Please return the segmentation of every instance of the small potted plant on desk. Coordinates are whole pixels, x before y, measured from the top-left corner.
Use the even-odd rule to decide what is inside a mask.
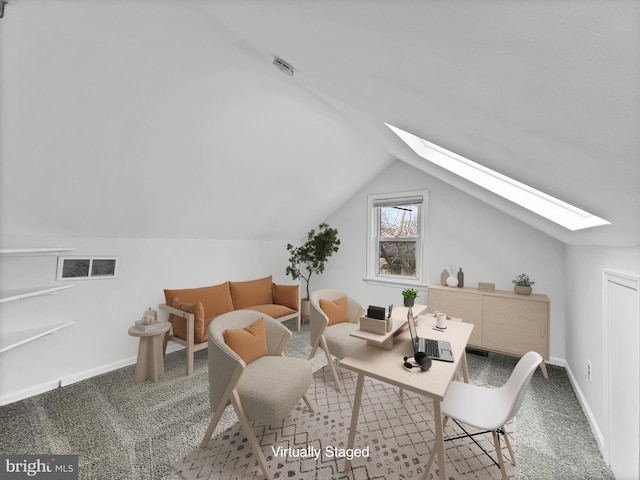
[[[514,283],[514,293],[522,295],[530,295],[532,292],[532,287],[531,287],[534,283],[527,274],[522,273],[517,276],[512,282]]]
[[[404,306],[409,307],[413,307],[415,303],[415,300],[418,295],[418,291],[412,288],[408,288],[404,290],[403,289],[402,294],[404,298]]]

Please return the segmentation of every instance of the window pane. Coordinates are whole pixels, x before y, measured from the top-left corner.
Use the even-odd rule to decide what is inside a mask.
[[[391,275],[416,276],[416,241],[379,241],[379,267],[378,274]]]
[[[380,221],[380,228],[379,237],[384,238],[397,238],[410,237],[414,238],[419,236],[418,227],[418,205],[411,204],[406,205],[384,206],[379,207]]]
[[[92,271],[91,276],[115,276],[116,259],[94,259],[92,265]]]
[[[62,278],[89,277],[89,269],[90,259],[64,259],[62,275]]]

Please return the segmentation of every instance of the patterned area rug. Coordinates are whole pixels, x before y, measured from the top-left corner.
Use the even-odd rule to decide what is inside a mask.
[[[351,471],[344,472],[344,458],[338,458],[346,446],[355,389],[356,375],[344,370],[339,370],[344,386],[342,394],[335,390],[329,367],[325,366],[316,372],[308,394],[316,406],[316,413],[309,412],[301,400],[281,425],[267,427],[255,424],[254,430],[261,445],[274,479],[326,480],[405,479],[422,478],[427,460],[435,438],[432,401],[410,392],[404,392],[404,399],[400,399],[397,388],[369,378],[365,382],[355,445],[365,456],[353,458]],[[264,478],[240,425],[236,424],[213,438],[206,449],[198,449],[173,466],[185,480],[224,479],[228,480]],[[447,476],[452,479],[501,479],[499,468],[469,439],[462,439],[445,443],[447,466]],[[494,449],[491,434],[476,437],[477,441],[493,455]],[[445,427],[445,438],[456,436],[462,433],[452,421]],[[508,460],[508,451],[504,446],[503,453],[510,478],[515,477],[515,469]],[[515,451],[515,427],[512,421],[506,428]],[[438,479],[438,466],[435,460],[428,479]]]

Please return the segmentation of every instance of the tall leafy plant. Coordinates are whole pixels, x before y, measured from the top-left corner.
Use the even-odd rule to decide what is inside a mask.
[[[340,243],[338,236],[338,230],[330,227],[325,222],[319,225],[317,232],[314,228],[308,232],[307,241],[303,244],[297,247],[291,244],[287,244],[287,249],[290,253],[289,264],[286,269],[286,274],[291,276],[295,280],[300,278],[304,280],[306,284],[306,300],[310,298],[309,285],[312,274],[320,274],[324,272],[325,264],[330,256],[334,253],[338,251]]]

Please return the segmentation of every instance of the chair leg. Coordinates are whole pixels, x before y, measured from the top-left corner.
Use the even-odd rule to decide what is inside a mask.
[[[313,413],[315,413],[315,407],[307,396],[306,394],[302,397],[308,409]]]
[[[508,480],[501,450],[499,435],[500,435],[498,431],[494,430],[492,433],[493,438],[500,469],[502,477],[502,480]]]
[[[313,345],[312,349],[308,358],[310,360],[314,357],[316,353],[320,343],[320,340],[317,341],[315,345]]]
[[[187,376],[189,376],[193,373],[194,361],[194,354],[195,352],[191,349],[194,347],[190,346],[186,348],[186,372]]]
[[[202,442],[201,440],[200,448],[206,448],[207,445],[216,427],[219,422],[224,411],[226,407],[229,403],[227,402],[221,401],[218,406],[212,418],[208,428],[204,436]]]
[[[266,459],[253,430],[253,427],[246,415],[239,397],[235,389],[232,393],[231,398],[232,402],[245,433],[254,453],[258,460],[259,465],[264,475],[268,480],[272,480],[272,476],[267,464]]]
[[[336,384],[336,390],[341,393],[341,384],[338,377],[337,372],[332,360],[326,340],[322,334],[321,339],[322,346],[326,356],[328,364],[331,370],[334,380]]]
[[[501,430],[502,430],[504,439],[510,454],[512,466],[516,466],[516,461],[514,453],[509,440],[508,434],[507,434],[504,425]]]

